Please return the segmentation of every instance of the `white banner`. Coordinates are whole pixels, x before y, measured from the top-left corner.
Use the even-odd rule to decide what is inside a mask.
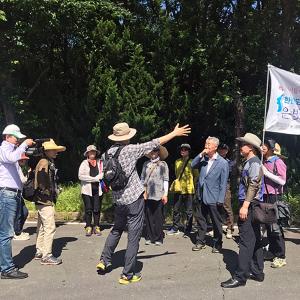
[[[273,66],[269,65],[269,69],[271,80],[271,92],[268,111],[266,120],[265,129],[266,131],[277,132],[287,134],[300,135],[300,75],[295,74]]]

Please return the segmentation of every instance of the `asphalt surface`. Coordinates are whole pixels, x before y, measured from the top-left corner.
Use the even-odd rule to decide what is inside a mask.
[[[118,284],[118,278],[122,271],[127,235],[124,233],[113,258],[113,269],[110,273],[103,275],[97,274],[95,267],[110,229],[105,229],[102,236],[85,237],[83,225],[64,225],[58,226],[54,244],[54,254],[61,256],[64,264],[57,266],[44,266],[33,259],[35,251],[35,224],[27,224],[25,230],[31,234],[29,241],[13,241],[13,253],[16,264],[23,268],[22,270],[29,273],[29,278],[22,280],[0,280],[0,299],[85,299],[218,299],[264,299],[300,299],[300,231],[292,230],[286,233],[287,241],[287,266],[280,269],[272,269],[269,262],[265,262],[265,281],[261,283],[248,280],[247,286],[234,289],[224,289],[220,288],[220,282],[230,278],[230,273],[234,271],[236,264],[238,245],[232,240],[224,240],[224,249],[222,254],[212,254],[210,246],[199,252],[191,252],[192,243],[190,239],[183,238],[181,234],[176,236],[167,236],[162,246],[150,245],[146,247],[142,238],[138,255],[137,269],[141,271],[143,277],[142,281],[125,286]]]

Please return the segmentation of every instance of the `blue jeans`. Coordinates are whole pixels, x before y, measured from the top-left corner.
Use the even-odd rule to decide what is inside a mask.
[[[15,222],[15,233],[16,235],[20,235],[22,231],[26,220],[28,216],[28,210],[26,206],[23,198],[22,198],[19,204],[17,211]]]
[[[0,268],[1,272],[8,272],[15,268],[12,257],[12,248],[11,241],[14,235],[14,225],[18,206],[21,200],[17,193],[3,189],[0,189]]]

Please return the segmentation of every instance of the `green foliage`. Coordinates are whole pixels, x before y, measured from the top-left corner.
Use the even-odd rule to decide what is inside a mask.
[[[293,0],[274,1],[182,0],[178,1],[66,0],[1,0],[0,5],[0,69],[0,122],[1,128],[8,123],[16,122],[29,137],[52,137],[59,143],[67,146],[67,150],[57,161],[61,180],[65,182],[77,180],[77,171],[86,145],[94,143],[104,151],[109,145],[107,138],[116,122],[125,121],[138,129],[137,140],[145,141],[165,133],[177,123],[189,123],[193,129],[191,136],[185,139],[197,152],[208,135],[216,135],[233,147],[236,133],[248,131],[261,135],[263,123],[267,63],[300,73],[300,27],[298,17],[300,10],[300,2]],[[299,137],[272,135],[284,146],[288,156],[289,184],[293,190],[299,182]],[[176,150],[176,144],[184,141],[178,139],[167,146]],[[170,163],[178,156],[175,150],[170,152]]]
[[[76,184],[70,184],[64,185],[62,186],[62,190],[57,200],[56,206],[55,208],[57,212],[81,212],[82,216],[84,212],[84,208],[83,201],[81,195],[81,188],[79,183],[74,183]],[[110,193],[104,195],[102,202],[102,209],[104,212],[111,209],[112,205],[113,205],[111,195]],[[35,206],[33,203],[26,201],[26,205],[29,210],[35,210]]]

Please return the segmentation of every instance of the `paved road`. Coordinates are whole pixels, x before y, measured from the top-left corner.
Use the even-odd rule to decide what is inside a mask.
[[[275,270],[270,267],[270,262],[265,263],[266,280],[262,283],[248,281],[246,286],[230,290],[223,290],[220,286],[220,282],[229,278],[235,267],[238,247],[233,240],[225,240],[223,254],[212,254],[209,247],[199,253],[191,251],[191,241],[180,236],[166,237],[164,245],[160,247],[154,245],[146,246],[142,239],[138,259],[138,268],[142,270],[143,278],[141,282],[124,286],[118,285],[118,279],[122,269],[122,265],[126,243],[126,234],[124,234],[116,251],[113,261],[113,269],[110,273],[103,276],[97,274],[95,266],[109,230],[104,230],[102,237],[93,236],[89,238],[84,236],[83,225],[62,225],[58,227],[54,245],[56,255],[61,255],[64,264],[57,266],[42,266],[38,261],[34,261],[35,224],[27,224],[26,231],[31,234],[31,239],[27,241],[13,241],[13,248],[16,264],[24,266],[23,270],[29,273],[29,279],[16,281],[12,280],[0,280],[0,299],[34,299],[53,299],[57,300],[66,299],[187,299],[253,299],[257,300],[292,299],[299,299],[300,291],[300,232],[287,232],[287,243],[288,265],[281,269]]]

